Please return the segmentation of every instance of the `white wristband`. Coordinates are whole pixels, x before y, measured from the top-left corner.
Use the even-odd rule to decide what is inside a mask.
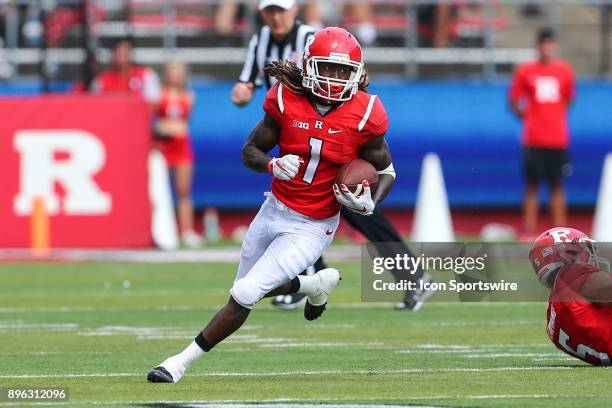
[[[391,164],[386,168],[383,170],[377,172],[378,175],[382,175],[384,174],[392,176],[395,180],[396,176],[396,173],[394,169],[393,163],[389,163]]]

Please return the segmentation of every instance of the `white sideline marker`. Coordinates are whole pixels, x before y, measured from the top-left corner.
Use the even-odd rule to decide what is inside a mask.
[[[604,166],[603,166],[594,219],[592,238],[601,242],[612,242],[612,212],[612,153],[608,153],[604,161]]]
[[[168,170],[166,162],[162,154],[156,150],[152,150],[149,156],[148,168],[149,172],[149,192],[152,209],[151,230],[153,241],[157,247],[163,250],[176,250],[179,246],[178,230],[175,217],[173,202]]]
[[[441,166],[439,157],[433,153],[429,153],[424,157],[423,161],[415,209],[412,233],[412,241],[417,242],[454,242],[455,238],[447,195]]]

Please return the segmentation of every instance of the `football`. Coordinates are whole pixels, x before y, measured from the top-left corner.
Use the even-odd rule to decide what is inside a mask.
[[[374,193],[379,179],[377,171],[371,163],[361,159],[356,159],[343,165],[338,172],[336,179],[336,185],[345,184],[350,191],[358,197],[363,191],[363,187],[362,183],[364,179],[369,182],[372,194]]]

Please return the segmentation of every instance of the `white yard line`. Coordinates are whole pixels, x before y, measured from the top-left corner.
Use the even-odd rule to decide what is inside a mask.
[[[47,261],[82,262],[116,262],[139,263],[199,263],[203,262],[236,263],[240,258],[240,247],[235,246],[208,249],[171,251],[147,250],[99,250],[77,249],[55,249],[47,256],[43,258],[32,255],[31,251],[26,249],[0,249],[0,261],[10,262]],[[361,260],[361,247],[357,245],[350,246],[334,246],[325,252],[326,259],[333,261]]]
[[[217,311],[222,305],[208,306],[204,307],[200,306],[175,306],[153,307],[109,307],[105,306],[95,307],[68,306],[48,307],[0,307],[0,314],[27,313],[61,313],[84,312],[98,312],[121,311],[166,311],[170,312],[183,311],[189,312],[196,311]],[[347,309],[367,309],[372,308],[374,309],[389,308],[393,307],[393,303],[367,303],[356,302],[352,303],[344,303],[330,304],[328,308]],[[320,323],[318,326],[322,326]]]
[[[112,405],[157,404],[184,404],[186,408],[207,408],[211,407],[220,408],[340,408],[389,408],[389,405],[376,404],[376,401],[422,401],[445,400],[459,400],[463,399],[474,400],[499,399],[538,399],[561,398],[607,398],[606,396],[587,394],[496,394],[470,395],[442,395],[416,396],[378,397],[361,397],[329,398],[325,397],[317,398],[287,398],[252,400],[219,400],[199,401],[177,400],[138,401],[128,400],[106,401],[82,401],[82,403],[107,406]],[[41,402],[36,405],[68,405],[76,402]],[[373,401],[375,404],[361,404],[357,403],[347,404],[342,401],[354,401],[352,400]],[[437,408],[435,407],[410,404],[409,408]],[[319,403],[323,401],[331,401],[331,403]],[[401,408],[401,405],[393,405],[393,407]]]
[[[542,324],[542,320],[514,320],[492,321],[460,321],[454,320],[452,321],[442,321],[426,323],[413,323],[412,327],[428,328],[447,327],[453,327],[476,326],[480,325],[487,326],[495,326],[518,325],[533,325]]]
[[[59,331],[72,331],[77,329],[78,325],[74,323],[47,324],[43,323],[27,324],[22,321],[0,321],[0,333],[11,332],[31,332],[50,331],[54,332]]]
[[[260,345],[259,347],[264,348],[293,348],[316,347],[316,348],[323,347],[379,347],[384,346],[384,343],[376,342],[361,343],[357,342],[320,342],[313,341],[309,342],[289,342],[285,343],[265,344]]]
[[[201,373],[188,374],[192,377],[264,377],[287,376],[320,375],[359,374],[406,374],[415,373],[430,374],[450,372],[493,372],[516,371],[568,370],[588,366],[577,365],[573,367],[518,367],[514,366],[506,367],[484,368],[467,368],[411,369],[383,370],[332,370],[310,371],[278,372],[223,372]],[[105,377],[117,377],[144,376],[144,373],[84,373],[82,374],[42,374],[0,375],[0,378],[7,379],[32,378],[68,378]],[[601,368],[605,370],[612,368]]]
[[[201,311],[217,311],[222,305],[215,306],[174,306],[152,307],[113,307],[101,306],[97,307],[83,306],[32,307],[0,307],[0,314],[27,313],[61,313],[84,312],[136,311],[184,312]],[[331,302],[328,306],[329,309],[384,309],[393,307],[395,303],[385,302],[358,302],[336,303]],[[411,323],[416,327],[434,327],[461,326],[467,323],[484,324],[487,322],[474,322],[464,321],[458,322],[454,320],[446,322],[438,322],[430,324]],[[461,303],[461,307],[507,307],[510,303]],[[518,324],[533,324],[537,321],[519,320],[497,321],[496,324],[500,325],[503,323],[513,324],[519,322]],[[449,303],[437,303],[433,302],[426,305],[427,308],[448,307]],[[533,303],[525,302],[527,303],[512,303],[513,306],[523,307],[533,305]],[[265,305],[263,306],[267,309],[272,308]],[[399,317],[404,312],[398,312]],[[310,327],[315,327],[315,325],[310,325]]]

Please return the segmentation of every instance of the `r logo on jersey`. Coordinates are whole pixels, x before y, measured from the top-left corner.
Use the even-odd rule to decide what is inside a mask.
[[[554,77],[543,76],[536,78],[535,82],[536,94],[536,98],[539,103],[556,103],[560,101],[561,97],[560,85],[558,79]]]
[[[315,129],[323,130],[323,125],[324,125],[322,121],[317,121],[319,120],[315,121],[315,126],[314,124]]]

